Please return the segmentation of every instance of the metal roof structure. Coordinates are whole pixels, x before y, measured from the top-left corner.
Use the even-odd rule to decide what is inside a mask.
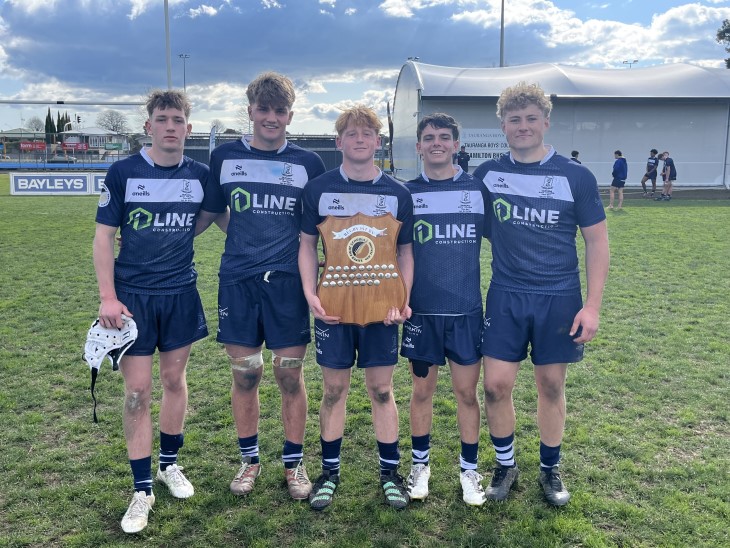
[[[614,99],[649,98],[682,98],[713,99],[730,97],[730,70],[722,68],[710,68],[684,63],[679,63],[640,68],[620,69],[594,69],[548,63],[538,63],[511,67],[489,68],[465,68],[440,66],[408,61],[401,70],[412,70],[420,84],[421,97],[441,98],[450,97],[498,97],[504,88],[521,81],[536,82],[550,95],[568,98],[610,98]]]

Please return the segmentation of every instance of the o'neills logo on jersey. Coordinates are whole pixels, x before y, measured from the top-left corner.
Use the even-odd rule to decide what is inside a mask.
[[[503,189],[509,188],[509,185],[504,181],[506,180],[502,177],[498,177],[497,182],[496,182],[491,185],[495,188],[505,188]]]
[[[345,210],[345,207],[340,204],[340,200],[336,198],[334,198],[331,203],[327,208],[328,210],[332,210],[339,211]]]
[[[231,192],[231,208],[232,212],[241,213],[250,210],[255,213],[277,215],[293,215],[295,210],[296,201],[296,197],[280,196],[265,194],[251,193],[239,187],[238,187]]]
[[[230,176],[233,177],[244,177],[248,175],[246,171],[244,170],[242,165],[237,164],[235,165],[234,166],[234,170],[230,172]]]
[[[424,244],[433,240],[434,244],[463,244],[476,243],[477,239],[477,232],[475,224],[458,224],[454,223],[440,224],[432,224],[420,219],[414,225],[414,240],[420,244]]]
[[[559,211],[542,209],[540,210],[526,206],[521,207],[511,204],[501,197],[493,202],[493,209],[496,219],[501,223],[509,222],[516,225],[530,226],[544,228],[555,228],[559,222]]]
[[[422,199],[424,198],[417,198],[414,202],[414,209],[428,209],[428,204]]]
[[[137,190],[132,192],[130,196],[150,196],[150,194],[146,189],[144,185],[141,184],[137,186]]]
[[[162,232],[179,232],[191,230],[195,222],[195,213],[167,213],[163,214],[159,213],[154,214],[142,208],[137,208],[129,213],[127,224],[131,226],[135,230],[143,230],[151,227],[153,231]]]

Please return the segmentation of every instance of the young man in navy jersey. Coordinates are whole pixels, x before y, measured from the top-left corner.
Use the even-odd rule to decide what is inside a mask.
[[[398,509],[408,505],[408,495],[402,478],[397,472],[400,456],[398,445],[398,413],[393,394],[392,380],[395,365],[398,360],[398,325],[411,315],[407,300],[403,309],[391,308],[382,322],[363,327],[340,324],[339,319],[323,309],[316,292],[318,273],[318,224],[324,221],[332,204],[338,203],[340,216],[350,216],[359,213],[374,216],[390,213],[402,223],[397,242],[397,259],[407,293],[410,289],[413,277],[412,233],[413,229],[413,204],[409,192],[404,186],[380,171],[374,164],[375,151],[379,148],[381,123],[374,111],[367,107],[355,106],[340,114],[335,125],[338,136],[335,142],[343,155],[342,165],[309,182],[304,190],[299,263],[305,297],[315,318],[315,330],[317,361],[321,368],[324,386],[320,412],[320,430],[322,453],[322,473],[312,489],[310,504],[313,509],[322,510],[331,504],[340,476],[340,451],[344,430],[346,403],[353,364],[365,369],[365,382],[372,406],[372,417],[379,454],[381,484],[388,504]]]
[[[656,190],[656,183],[658,171],[658,166],[660,158],[657,157],[658,151],[655,149],[651,149],[650,156],[647,160],[646,171],[641,180],[640,183],[643,189],[643,193],[644,197],[653,197]],[[646,182],[651,180],[652,186],[651,194],[647,191]]]
[[[229,486],[233,494],[242,495],[250,493],[261,470],[258,437],[260,411],[258,389],[263,373],[262,349],[264,342],[271,353],[273,373],[281,394],[282,418],[285,436],[282,457],[288,490],[294,500],[306,500],[312,488],[303,463],[303,445],[307,411],[307,398],[302,369],[306,347],[311,338],[308,306],[303,294],[297,263],[301,209],[300,197],[305,183],[325,171],[321,157],[286,141],[286,128],[292,122],[295,92],[292,82],[280,74],[270,72],[259,75],[247,88],[248,114],[253,124],[253,137],[219,145],[211,154],[212,188],[216,211],[230,210],[226,241],[219,274],[219,324],[217,340],[225,345],[232,369],[231,400],[242,464]]]
[[[480,424],[480,409],[477,390],[481,368],[480,338],[482,318],[482,298],[480,286],[480,254],[482,238],[486,237],[485,208],[487,193],[484,184],[451,163],[451,156],[458,147],[459,132],[457,122],[448,114],[436,113],[424,117],[417,126],[417,151],[423,161],[423,174],[406,184],[414,200],[414,280],[410,298],[412,317],[404,322],[401,354],[410,360],[413,388],[410,404],[410,418],[412,442],[412,467],[406,484],[411,499],[425,499],[428,495],[430,439],[433,415],[433,397],[437,387],[438,367],[448,362],[457,403],[457,421],[461,435],[460,478],[464,501],[470,505],[482,505],[486,499],[477,468]]]
[[[125,398],[123,418],[128,454],[134,478],[134,497],[121,523],[124,532],[133,533],[146,528],[149,511],[153,505],[151,457],[152,443],[151,399],[153,353],[158,349],[163,398],[160,407],[160,450],[157,480],[167,485],[174,498],[189,498],[195,491],[177,464],[177,452],[183,445],[183,430],[187,401],[186,366],[192,343],[208,335],[205,317],[196,286],[197,273],[193,261],[193,240],[202,210],[208,210],[207,227],[215,216],[209,205],[209,167],[183,156],[185,140],[191,129],[189,122],[190,105],[184,93],[170,90],[152,92],[146,106],[149,117],[144,127],[152,142],[151,147],[112,165],[107,173],[98,205],[94,243],[94,263],[101,301],[99,320],[103,327],[122,327],[121,314],[134,318],[140,335],[122,358],[120,367],[125,383]],[[118,229],[124,242],[115,261],[114,242]]]
[[[663,187],[661,195],[654,200],[658,201],[669,201],[672,197],[672,188],[677,176],[677,170],[673,159],[669,155],[669,151],[664,151],[659,157],[664,163],[663,168],[661,173],[663,182]]]
[[[593,339],[598,329],[600,307],[609,265],[609,250],[605,216],[595,178],[588,169],[560,155],[542,139],[550,124],[551,102],[538,85],[523,82],[504,90],[497,103],[497,113],[511,152],[479,166],[473,176],[483,181],[489,192],[488,206],[492,249],[492,278],[487,297],[481,349],[484,359],[485,409],[497,463],[487,494],[489,500],[505,500],[519,473],[514,458],[515,412],[512,395],[520,363],[526,358],[529,345],[538,395],[537,420],[540,437],[540,464],[539,483],[549,504],[565,505],[571,498],[561,479],[558,469],[566,413],[565,384],[568,364],[582,360],[585,343]],[[582,302],[576,241],[577,228],[584,240],[587,288],[586,299]]]

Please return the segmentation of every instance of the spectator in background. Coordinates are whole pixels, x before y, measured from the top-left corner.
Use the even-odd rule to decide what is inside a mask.
[[[669,157],[669,151],[664,151],[660,158],[663,160],[664,164],[662,171],[663,189],[660,197],[654,199],[658,201],[660,200],[667,201],[671,200],[673,183],[676,179],[677,173],[673,159]]]
[[[574,149],[571,153],[571,157],[570,159],[576,163],[581,164],[581,162],[578,158],[579,154],[579,151],[575,150]]]
[[[618,191],[618,209],[622,209],[623,197],[623,191],[626,181],[628,168],[626,159],[622,156],[622,152],[619,150],[614,151],[615,159],[612,172],[613,179],[609,189],[610,191],[609,203],[608,208],[613,209],[614,199],[616,188]]]
[[[660,158],[656,156],[658,152],[656,149],[651,149],[650,156],[647,160],[646,171],[640,182],[642,186],[644,197],[653,197],[656,190],[656,182],[658,171],[658,167]],[[647,191],[646,184],[648,180],[652,180],[652,190],[650,195]]]
[[[469,162],[471,158],[469,154],[465,151],[465,147],[463,144],[456,156],[456,162],[463,171],[464,173],[468,173],[469,169]]]

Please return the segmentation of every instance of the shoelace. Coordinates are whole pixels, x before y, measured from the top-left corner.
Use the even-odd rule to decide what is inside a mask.
[[[151,509],[147,503],[146,495],[135,495],[131,505],[130,504],[129,513],[130,518],[137,518],[144,517]]]
[[[549,473],[548,482],[552,488],[558,491],[562,491],[563,487],[561,479],[560,474],[556,472]]]
[[[167,468],[166,472],[168,480],[178,486],[184,484],[186,480],[185,479],[182,473],[183,468],[176,465],[173,465]]]
[[[507,468],[503,467],[499,467],[495,469],[492,481],[490,486],[495,486],[499,484],[503,480],[507,473]]]
[[[479,482],[482,480],[482,476],[478,472],[474,471],[469,471],[464,474],[469,480],[470,486],[474,491],[479,492],[483,491],[483,489]]]
[[[296,467],[294,475],[294,479],[299,482],[303,483],[308,480],[305,476],[304,471],[302,464],[300,464]]]
[[[407,482],[408,486],[412,486],[416,485],[419,481],[421,476],[425,471],[425,467],[414,467],[411,474],[410,474]]]
[[[249,463],[243,463],[240,468],[234,479],[236,480],[240,480],[247,472],[251,466],[251,464]]]

